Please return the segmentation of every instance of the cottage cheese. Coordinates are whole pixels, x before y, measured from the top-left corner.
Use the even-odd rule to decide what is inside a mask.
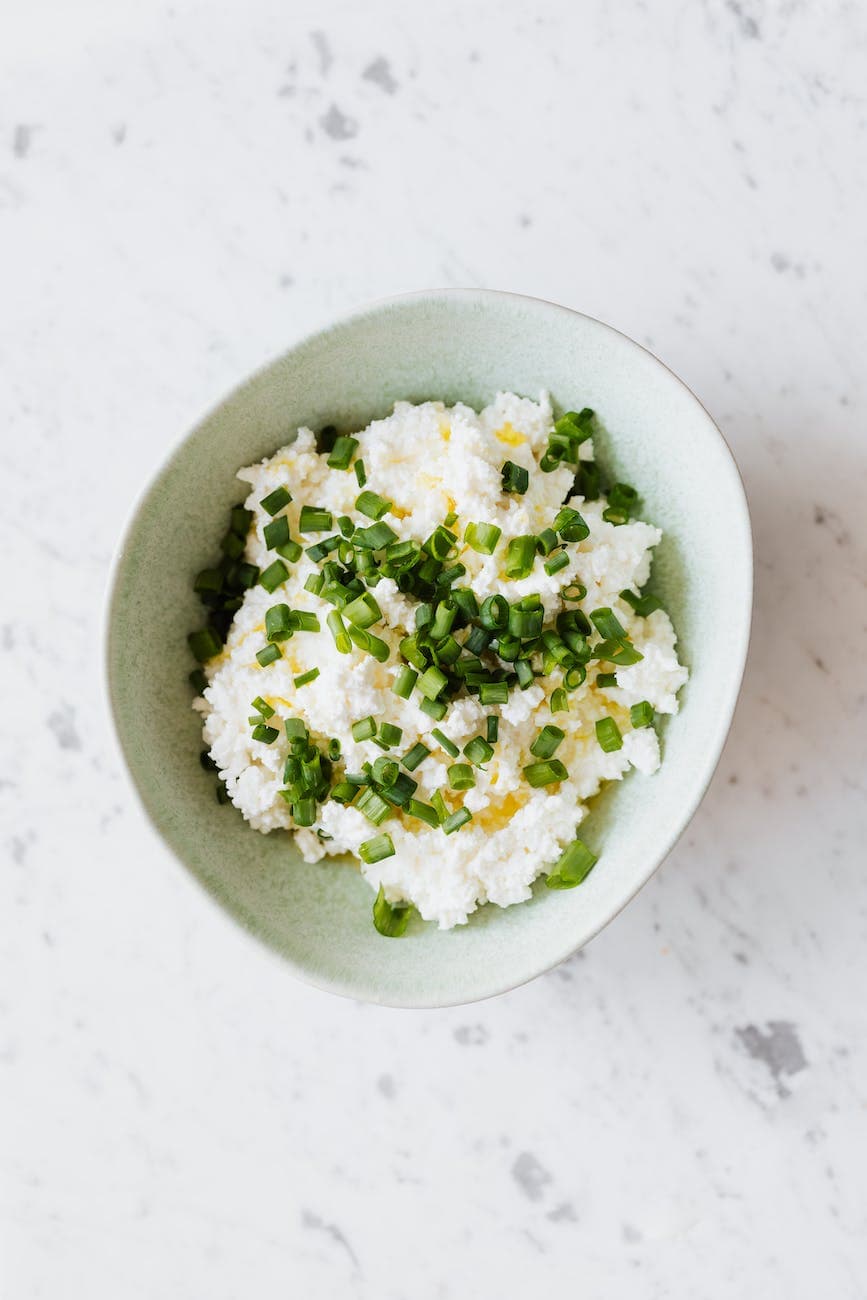
[[[280,797],[286,737],[268,746],[252,739],[248,719],[253,698],[262,694],[276,711],[274,721],[301,716],[316,742],[338,737],[349,771],[382,754],[373,742],[354,743],[351,722],[368,715],[400,725],[404,735],[395,753],[404,753],[420,738],[433,752],[412,775],[419,785],[415,798],[427,801],[444,787],[448,803],[469,808],[474,819],[452,836],[398,813],[381,826],[392,836],[396,855],[361,869],[374,891],[382,884],[389,902],[412,901],[422,916],[446,928],[463,923],[481,902],[509,905],[529,898],[532,881],[556,860],[586,814],[586,804],[605,781],[621,779],[631,765],[648,775],[660,765],[658,740],[653,728],[631,729],[629,705],[646,699],[658,713],[674,713],[687,672],[678,662],[673,626],[664,611],[638,618],[617,594],[624,588],[640,589],[649,576],[651,551],[662,535],[656,527],[638,521],[615,527],[602,519],[605,502],[573,500],[591,530],[585,542],[568,544],[569,565],[550,577],[539,559],[527,579],[506,581],[503,566],[507,539],[547,528],[572,486],[572,469],[537,470],[554,419],[547,393],[536,402],[505,392],[479,414],[464,405],[396,403],[392,416],[373,422],[359,437],[370,489],[394,503],[385,519],[401,539],[424,540],[449,512],[456,512],[459,537],[469,521],[489,522],[502,528],[502,540],[490,558],[463,546],[459,557],[478,600],[498,592],[512,600],[538,592],[548,617],[563,609],[559,591],[573,579],[587,586],[586,610],[610,605],[643,658],[635,666],[616,669],[616,686],[599,690],[593,663],[585,684],[570,694],[570,711],[551,715],[550,694],[560,682],[558,673],[510,693],[509,701],[495,710],[502,717],[495,755],[471,791],[449,795],[446,769],[452,761],[429,736],[436,725],[459,747],[483,732],[489,712],[470,696],[453,701],[443,722],[435,723],[418,707],[418,693],[403,701],[390,689],[399,668],[398,641],[414,628],[414,603],[386,578],[373,591],[385,620],[373,629],[392,649],[384,665],[361,651],[339,654],[324,624],[330,606],[303,588],[306,578],[318,568],[305,553],[291,569],[288,581],[274,594],[254,586],[237,612],[224,651],[205,666],[209,685],[195,706],[202,714],[205,741],[235,806],[258,831],[293,830],[289,808]],[[278,485],[288,485],[294,499],[285,511],[295,538],[301,503],[320,506],[366,527],[371,521],[354,510],[358,489],[354,473],[329,469],[309,429],[302,428],[294,441],[260,464],[240,470],[239,478],[251,487],[246,506],[255,513],[245,558],[264,569],[274,558],[262,536],[269,517],[258,503]],[[349,853],[378,832],[357,809],[326,800],[312,829],[295,829],[296,843],[307,862]],[[322,633],[297,633],[283,645],[283,657],[262,670],[254,654],[264,643],[264,612],[277,601],[320,615]],[[557,752],[570,776],[558,786],[532,790],[521,774],[537,731],[551,721],[567,733]],[[501,466],[507,458],[531,471],[529,489],[523,496],[502,493]],[[594,723],[607,714],[614,717],[623,735],[623,749],[606,754],[597,743]],[[292,678],[315,666],[321,671],[316,681],[297,689]],[[581,456],[592,457],[592,445],[584,443]]]

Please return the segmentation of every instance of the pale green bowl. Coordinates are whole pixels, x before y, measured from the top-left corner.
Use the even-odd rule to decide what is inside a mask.
[[[117,559],[108,617],[107,658],[111,703],[125,759],[149,817],[176,855],[244,927],[278,951],[302,978],[333,992],[384,1004],[419,1007],[464,1003],[501,992],[543,972],[580,947],[617,914],[655,870],[693,815],[718,761],[736,702],[747,650],[751,611],[752,563],[748,510],[736,466],[717,428],[697,400],[670,371],[640,346],[599,322],[559,306],[510,294],[471,290],[437,290],[378,303],[300,343],[229,396],[181,443],[138,504]],[[634,773],[598,797],[581,835],[601,853],[599,863],[582,887],[565,893],[537,887],[532,901],[503,910],[489,904],[451,933],[415,920],[402,940],[382,939],[371,925],[372,891],[350,864],[305,865],[288,835],[254,833],[231,806],[216,805],[214,780],[199,768],[200,728],[189,702],[187,632],[201,620],[191,578],[212,560],[229,507],[243,497],[236,470],[275,451],[300,424],[360,427],[389,412],[395,399],[463,401],[479,408],[502,389],[534,397],[545,387],[561,408],[594,407],[607,431],[595,444],[602,464],[640,489],[644,517],[666,531],[654,562],[652,585],[670,610],[692,678],[681,695],[681,712],[664,730],[664,765],[651,779]]]

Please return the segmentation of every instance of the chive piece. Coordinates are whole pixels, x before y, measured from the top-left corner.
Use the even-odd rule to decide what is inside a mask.
[[[637,492],[632,486],[622,483],[615,483],[608,493],[608,506],[602,513],[603,519],[615,525],[621,525],[627,522],[638,503],[639,497]]]
[[[475,786],[475,777],[471,764],[457,763],[448,767],[447,772],[448,781],[451,788],[458,791],[469,789]]]
[[[482,736],[474,738],[464,746],[463,753],[472,764],[478,767],[482,767],[492,758],[494,753],[493,746],[486,741]]]
[[[386,899],[383,886],[380,885],[379,891],[373,905],[373,917],[374,925],[378,933],[385,937],[393,938],[400,937],[405,933],[411,912],[411,907],[407,905],[392,906]]]
[[[257,696],[251,703],[251,707],[255,709],[266,719],[274,715],[275,710],[261,696]]]
[[[629,605],[638,616],[645,617],[651,613],[662,608],[662,602],[655,596],[651,594],[637,595],[627,588],[619,593],[621,599]]]
[[[567,690],[571,691],[576,689],[583,684],[586,679],[586,669],[583,664],[573,664],[568,668],[564,674],[564,685]]]
[[[419,704],[420,710],[438,722],[443,719],[447,711],[447,706],[445,702],[440,700],[424,698]]]
[[[317,563],[324,559],[328,555],[339,548],[341,544],[341,539],[339,535],[333,535],[305,549],[307,554],[313,562]]]
[[[451,598],[446,598],[433,609],[429,606],[419,608],[432,609],[431,618],[427,624],[430,637],[435,641],[441,639],[450,633],[458,613],[458,607]],[[425,620],[426,616],[423,612],[421,623],[416,617],[416,627],[420,630],[426,626]]]
[[[265,646],[256,653],[256,658],[261,667],[266,667],[282,656],[282,652],[278,645],[273,643]]]
[[[428,661],[418,644],[418,640],[416,636],[408,636],[400,641],[399,646],[399,650],[405,659],[416,668],[423,671],[427,666]]]
[[[294,686],[297,688],[302,687],[319,677],[320,671],[318,667],[315,667],[293,678]]]
[[[191,671],[188,676],[188,681],[198,695],[203,694],[208,685],[207,679],[203,670],[199,668]]]
[[[519,658],[514,663],[514,669],[521,689],[526,690],[534,681],[534,675],[531,662],[528,658]]]
[[[544,612],[541,608],[537,609],[523,610],[514,604],[509,611],[508,631],[511,635],[524,639],[531,639],[541,635]]]
[[[442,791],[437,789],[431,797],[431,804],[437,813],[440,824],[444,822],[446,818],[449,814],[449,810],[443,797]]]
[[[409,771],[414,771],[424,760],[430,754],[431,750],[421,742],[416,742],[410,749],[401,759],[402,765]]]
[[[451,528],[457,522],[458,516],[457,512],[451,510],[445,517],[443,521],[445,528]]]
[[[392,689],[394,694],[403,699],[409,698],[418,679],[418,674],[411,668],[406,665],[401,665],[393,684]]]
[[[492,555],[500,538],[502,530],[498,526],[482,522],[472,522],[466,525],[464,533],[464,540],[475,552],[486,555]]]
[[[587,588],[577,580],[566,585],[561,591],[561,595],[564,600],[571,602],[578,602],[583,600],[587,594]]]
[[[534,535],[525,535],[511,539],[508,545],[506,558],[505,573],[508,578],[517,579],[526,578],[531,572],[536,558],[536,539]]]
[[[547,887],[553,889],[566,889],[575,887],[583,881],[592,869],[598,858],[580,839],[576,839],[564,852],[556,863],[553,871],[546,879]]]
[[[501,704],[507,703],[509,698],[509,689],[506,681],[486,682],[479,685],[479,702],[484,705]]]
[[[347,629],[349,637],[356,646],[370,654],[379,662],[385,662],[389,656],[389,647],[387,643],[366,629],[351,624]]]
[[[569,705],[567,691],[562,687],[557,687],[552,694],[550,703],[551,713],[569,711]]]
[[[616,722],[613,718],[607,716],[595,722],[595,729],[598,742],[604,752],[614,752],[622,748],[622,737]]]
[[[329,612],[326,622],[334,640],[337,651],[342,654],[348,654],[351,649],[351,642],[339,611],[335,609]]]
[[[459,748],[440,730],[436,728],[432,730],[431,734],[441,747],[450,757],[455,758],[459,755]]]
[[[291,502],[292,496],[284,486],[280,486],[258,502],[260,505],[271,517],[275,516],[278,512]]]
[[[603,607],[592,612],[590,617],[603,639],[619,640],[625,637],[625,630],[609,607]]]
[[[291,611],[288,605],[281,603],[267,609],[265,616],[265,633],[268,641],[283,641],[289,639],[293,634],[294,628]]]
[[[492,638],[490,633],[486,628],[475,626],[470,629],[470,631],[464,643],[465,648],[473,655],[478,655],[484,652],[487,648]]]
[[[273,743],[277,738],[279,734],[278,729],[263,723],[254,727],[252,733],[252,739],[267,744]]]
[[[589,536],[589,527],[578,511],[565,505],[554,518],[552,526],[564,541],[571,542],[580,542]]]
[[[317,615],[311,611],[301,610],[291,611],[291,624],[294,631],[318,632],[321,631],[321,626]]]
[[[351,732],[353,740],[358,743],[374,737],[376,733],[376,722],[372,716],[368,716],[355,722],[351,726]]]
[[[303,549],[299,543],[291,539],[286,542],[276,547],[277,554],[291,563],[296,562],[300,557]]]
[[[273,592],[289,578],[289,572],[282,560],[277,559],[260,574],[259,583],[269,594]]]
[[[422,549],[431,557],[441,561],[452,558],[456,551],[457,535],[443,525],[439,525],[424,543]]]
[[[335,784],[330,791],[330,798],[339,803],[345,805],[351,804],[358,792],[358,786],[344,780]]]
[[[617,641],[607,640],[598,643],[593,649],[593,658],[614,663],[620,666],[630,666],[640,662],[644,656],[627,640]]]
[[[368,550],[381,550],[398,540],[397,534],[388,524],[381,520],[366,528],[358,528],[353,535],[353,543],[358,547]]]
[[[567,566],[569,562],[569,558],[565,551],[559,551],[546,560],[543,567],[548,575],[552,576]]]
[[[233,532],[229,532],[221,539],[220,548],[224,555],[230,559],[238,559],[243,554],[245,547],[245,539]]]
[[[365,490],[360,493],[355,502],[356,510],[375,521],[380,520],[382,516],[391,509],[392,503],[379,495],[369,490]]]
[[[632,705],[630,709],[630,719],[633,727],[637,729],[651,726],[654,718],[654,712],[653,708],[648,701],[644,700]]]
[[[540,554],[547,556],[554,551],[558,544],[558,540],[556,532],[551,528],[547,528],[537,535],[536,541],[537,549]]]
[[[472,813],[466,807],[462,807],[444,819],[442,823],[442,829],[446,835],[452,834],[472,819]]]
[[[440,821],[436,811],[433,807],[415,799],[409,799],[405,807],[405,812],[409,815],[414,817],[424,822],[431,827],[439,827]]]
[[[332,528],[333,521],[331,512],[322,508],[305,505],[301,508],[299,524],[299,531],[303,533],[323,532]]]
[[[265,526],[263,531],[265,544],[269,549],[273,549],[280,545],[284,545],[291,540],[288,516],[282,515]]]
[[[393,784],[381,790],[382,795],[392,806],[404,807],[408,801],[415,793],[418,787],[418,783],[405,773],[399,773]]]
[[[530,785],[534,788],[540,788],[550,784],[564,780],[568,778],[568,771],[560,760],[555,758],[531,764],[523,768],[523,773]]]
[[[304,584],[304,589],[311,593],[317,595],[321,593],[324,583],[324,579],[322,574],[309,574]]]
[[[357,627],[362,629],[367,628],[378,622],[382,619],[382,610],[373,596],[370,592],[365,592],[346,605],[343,611],[344,617]]]
[[[478,617],[479,611],[478,602],[472,590],[468,588],[459,588],[451,592],[449,599],[456,608],[462,619],[468,622]]]
[[[380,825],[390,814],[390,806],[382,796],[370,786],[366,786],[358,798],[354,806],[374,825]]]
[[[402,737],[402,729],[394,724],[385,722],[380,725],[380,736],[383,742],[390,747],[399,743]]]
[[[397,762],[384,756],[375,759],[371,773],[373,779],[376,784],[385,787],[393,786],[399,775],[399,768]]]
[[[597,687],[604,688],[612,688],[617,686],[616,673],[601,673],[596,676],[595,683]]]
[[[530,748],[531,754],[540,759],[546,759],[551,757],[565,738],[565,732],[559,727],[549,724],[542,728]]]
[[[502,468],[502,491],[511,492],[522,495],[527,492],[529,484],[529,473],[527,469],[507,459]]]
[[[388,833],[383,833],[359,844],[358,855],[366,864],[371,865],[395,854],[393,842]]]
[[[205,593],[218,593],[222,590],[223,584],[223,576],[219,569],[204,569],[195,578],[193,586],[194,591],[200,594]]]
[[[213,628],[207,626],[199,630],[189,634],[187,639],[190,650],[197,661],[203,663],[221,651],[222,643],[218,634]]]
[[[239,505],[232,508],[230,515],[231,531],[245,539],[253,520],[253,511],[246,509],[243,505]]]
[[[354,464],[354,468],[359,488],[364,487],[367,480],[363,459],[359,458]]]
[[[446,686],[448,679],[435,665],[431,665],[420,677],[418,683],[418,688],[427,700],[436,700]]]
[[[337,737],[329,739],[327,750],[329,760],[335,762],[341,757],[341,742]]]
[[[499,735],[499,716],[495,714],[487,715],[486,722],[486,739],[489,744],[494,744],[498,741]]]
[[[484,628],[493,631],[502,631],[508,624],[509,608],[508,602],[503,595],[493,595],[486,598],[482,605],[479,617]]]
[[[349,468],[353,456],[359,444],[357,439],[346,435],[337,437],[326,463],[330,468],[345,470]]]

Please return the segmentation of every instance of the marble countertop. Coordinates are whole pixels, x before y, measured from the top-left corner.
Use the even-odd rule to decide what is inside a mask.
[[[0,148],[0,430],[3,538],[0,979],[0,1292],[12,1297],[419,1300],[535,1294],[712,1299],[763,1294],[860,1300],[867,1294],[867,825],[865,256],[867,10],[842,0],[499,4],[86,3],[21,7],[3,34]],[[556,298],[612,323],[651,347],[700,395],[731,441],[751,498],[757,555],[755,632],[743,693],[722,765],[686,836],[636,902],[581,954],[533,984],[482,1005],[410,1014],[344,1002],[303,986],[213,905],[156,840],[128,792],[106,715],[101,678],[101,608],[110,555],[131,502],[175,440],[241,377],[306,331],[367,299],[417,287],[473,284]]]

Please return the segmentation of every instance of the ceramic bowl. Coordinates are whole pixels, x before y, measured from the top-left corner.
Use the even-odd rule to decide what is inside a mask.
[[[299,976],[329,991],[383,1004],[423,1008],[469,1002],[516,986],[562,961],[606,925],[649,879],[692,817],[714,771],[730,724],[746,657],[751,611],[752,567],[748,512],[738,471],[721,435],[700,403],[661,362],[616,330],[567,308],[514,295],[476,290],[440,290],[403,296],[373,305],[304,340],[238,388],[181,442],[138,503],[117,557],[107,619],[107,659],[110,699],[123,753],[148,816],[178,859],[246,929],[280,953]],[[505,909],[488,904],[450,933],[415,919],[402,940],[383,939],[371,925],[372,891],[349,861],[306,866],[287,835],[254,833],[231,806],[217,806],[214,779],[200,768],[201,730],[191,705],[187,632],[201,621],[191,578],[211,561],[229,507],[242,498],[236,470],[274,452],[300,424],[360,427],[388,413],[396,399],[462,401],[480,408],[502,389],[534,397],[545,387],[561,408],[594,407],[606,430],[595,442],[603,467],[640,488],[643,516],[665,530],[656,552],[651,584],[672,616],[690,679],[680,696],[681,712],[662,728],[664,764],[650,779],[636,772],[599,795],[581,835],[600,851],[599,863],[580,889],[554,893],[538,883],[531,901]]]

